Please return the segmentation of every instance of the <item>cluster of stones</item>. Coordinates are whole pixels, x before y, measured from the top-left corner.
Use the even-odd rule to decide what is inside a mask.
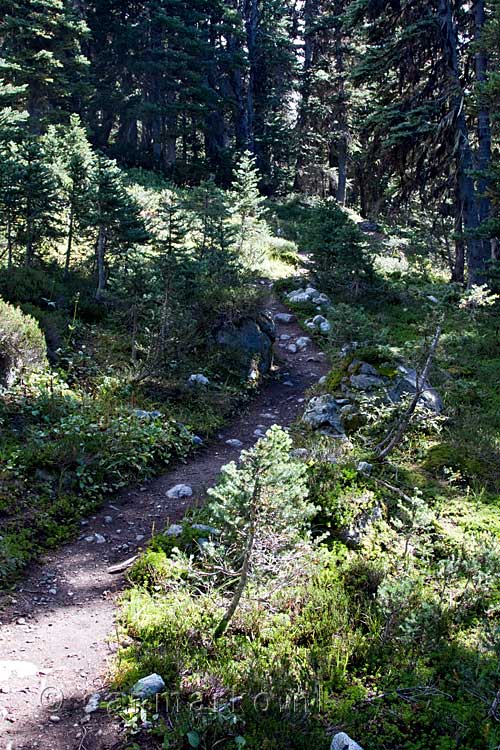
[[[358,400],[362,394],[380,397],[388,404],[398,404],[405,394],[413,395],[421,389],[418,404],[436,415],[442,412],[442,401],[436,390],[427,382],[419,384],[417,371],[402,364],[395,366],[395,373],[393,377],[384,376],[371,364],[354,359],[349,366],[339,388],[341,395],[325,394],[313,397],[307,404],[302,420],[310,429],[318,429],[334,436],[343,436],[356,425],[356,419],[359,415]]]

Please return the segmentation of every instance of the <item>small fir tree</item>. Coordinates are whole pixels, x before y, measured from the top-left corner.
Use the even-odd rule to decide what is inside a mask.
[[[250,578],[263,580],[270,575],[274,575],[284,554],[298,544],[303,535],[306,522],[313,514],[315,508],[307,501],[306,474],[305,465],[292,459],[290,453],[292,446],[291,438],[279,426],[274,426],[267,431],[265,439],[259,440],[252,450],[242,452],[239,466],[234,461],[223,467],[220,480],[217,486],[208,492],[212,499],[208,508],[211,520],[221,528],[221,539],[231,559],[228,564],[239,568],[232,597],[215,633],[217,638],[224,633],[238,606]]]
[[[55,240],[61,237],[60,213],[61,207],[59,186],[57,178],[51,164],[47,158],[43,141],[39,137],[30,136],[20,147],[18,151],[23,172],[20,189],[19,234],[25,250],[25,265],[30,267],[45,241]]]
[[[97,275],[96,300],[103,298],[107,280],[107,266],[109,253],[125,253],[128,248],[146,241],[148,237],[136,203],[128,194],[125,188],[122,173],[115,161],[100,155],[98,158],[92,188],[92,201],[90,210],[87,216],[87,226],[93,227],[96,233],[95,246],[95,252]]]
[[[85,129],[77,115],[72,115],[68,126],[64,126],[49,129],[46,139],[52,148],[54,163],[57,164],[61,188],[61,194],[67,213],[68,226],[66,240],[64,275],[66,279],[69,273],[74,243],[85,233],[85,219],[89,212],[92,198],[92,182],[96,168],[96,157],[89,142]]]

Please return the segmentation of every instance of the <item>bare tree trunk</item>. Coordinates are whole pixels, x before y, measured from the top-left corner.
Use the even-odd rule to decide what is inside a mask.
[[[336,198],[339,204],[344,206],[346,202],[347,176],[348,142],[348,127],[347,108],[345,84],[345,73],[344,52],[342,32],[342,28],[337,21],[335,28],[335,49],[336,73],[338,80],[338,109],[337,118],[338,122],[337,149],[338,180]]]
[[[7,222],[7,249],[8,257],[7,262],[9,271],[12,267],[13,263],[13,252],[12,229],[12,218],[9,211]]]
[[[313,65],[314,55],[314,43],[315,33],[313,25],[317,10],[317,0],[305,0],[303,11],[304,17],[304,61],[302,74],[301,99],[297,124],[297,133],[299,142],[305,136],[309,118],[309,114],[308,110],[309,106],[311,83],[311,70]],[[306,160],[306,154],[304,148],[299,146],[295,167],[294,190],[298,192],[305,192],[306,186],[303,173]]]
[[[348,155],[347,144],[347,139],[346,135],[342,135],[338,141],[337,150],[338,174],[338,181],[336,195],[337,202],[342,206],[345,206],[346,202],[347,178],[347,159]]]
[[[455,255],[452,270],[452,281],[464,284],[465,264],[465,243],[462,235],[463,233],[462,217],[460,208],[457,204],[456,208],[455,221]]]
[[[25,266],[28,267],[32,265],[33,259],[34,250],[33,243],[33,231],[32,220],[29,215],[31,211],[31,207],[29,201],[27,211],[28,217],[26,225],[26,234],[25,257]]]
[[[135,303],[132,307],[132,330],[131,353],[131,360],[133,365],[135,366],[137,362],[137,339],[138,325],[137,306]]]
[[[487,173],[490,167],[491,157],[491,138],[490,113],[484,96],[480,89],[478,93],[479,108],[477,116],[478,162],[478,167],[480,174],[477,184],[479,221],[480,225],[489,218],[491,209],[490,200],[487,194],[488,184]],[[486,83],[487,77],[488,62],[486,53],[481,46],[481,39],[485,22],[485,13],[484,0],[476,0],[474,9],[475,31],[475,41],[478,46],[475,57],[475,63],[476,83],[479,89]],[[483,242],[483,255],[488,258],[490,251],[490,240],[485,238]]]
[[[256,59],[257,43],[258,13],[258,5],[257,0],[245,0],[245,18],[246,36],[249,65],[249,81],[247,91],[246,104],[248,135],[248,142],[249,150],[255,154],[256,145],[255,140],[255,99],[256,77]]]
[[[463,228],[467,235],[466,241],[468,252],[468,284],[472,285],[484,282],[485,268],[487,258],[484,254],[484,244],[477,236],[479,221],[477,198],[471,173],[474,166],[471,146],[464,108],[464,93],[461,82],[458,58],[458,36],[456,23],[450,0],[440,0],[439,9],[439,20],[441,25],[443,50],[450,80],[454,91],[451,102],[452,110],[454,114],[454,144],[457,176],[456,181],[456,186],[459,209],[463,222]]]
[[[167,93],[167,113],[165,122],[164,149],[164,166],[170,174],[175,167],[177,156],[177,113],[175,108],[176,104],[176,92],[172,90]]]
[[[69,275],[70,264],[72,249],[74,229],[74,211],[73,200],[70,209],[69,224],[65,258],[64,278],[67,279]]]
[[[107,240],[105,227],[100,225],[96,245],[97,282],[96,299],[101,300],[103,295],[106,283],[105,262],[106,240]]]

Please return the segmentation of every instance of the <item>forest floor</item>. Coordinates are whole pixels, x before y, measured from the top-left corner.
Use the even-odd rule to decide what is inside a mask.
[[[206,489],[214,483],[222,466],[238,456],[240,449],[226,445],[227,440],[237,438],[246,449],[256,442],[255,430],[273,424],[289,426],[301,411],[306,390],[328,371],[325,355],[312,343],[303,351],[293,354],[279,344],[279,335],[286,333],[294,339],[303,334],[298,324],[277,324],[276,364],[272,374],[258,394],[232,422],[190,460],[145,485],[126,490],[108,499],[98,513],[82,523],[82,537],[47,556],[42,563],[32,567],[18,587],[0,602],[1,635],[0,686],[0,750],[107,750],[122,748],[126,740],[117,724],[103,711],[86,715],[84,708],[89,697],[97,692],[106,694],[106,679],[117,648],[115,622],[117,600],[126,587],[126,574],[109,574],[108,568],[144,546],[154,531],[182,518],[188,507],[202,502]],[[171,501],[166,498],[166,491],[180,482],[193,487],[193,497],[186,501]],[[286,308],[273,297],[269,309],[271,313],[285,312]],[[95,534],[104,535],[105,543],[90,542],[85,539]]]

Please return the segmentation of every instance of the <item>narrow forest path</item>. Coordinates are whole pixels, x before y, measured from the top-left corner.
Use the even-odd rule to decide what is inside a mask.
[[[3,598],[0,613],[0,750],[109,750],[122,747],[120,728],[101,712],[95,713],[85,722],[84,707],[89,696],[104,688],[108,665],[114,654],[113,637],[117,598],[126,586],[124,574],[112,575],[107,572],[109,565],[129,557],[147,542],[154,528],[159,529],[183,516],[189,502],[166,499],[166,491],[177,483],[187,483],[194,489],[193,501],[201,500],[207,487],[214,483],[222,465],[238,457],[241,449],[228,446],[226,440],[237,437],[248,448],[256,442],[255,430],[275,423],[284,426],[291,424],[303,407],[304,392],[328,370],[324,354],[312,343],[303,351],[293,354],[278,340],[281,334],[292,336],[288,344],[303,334],[298,325],[277,323],[276,369],[259,393],[218,437],[183,464],[141,487],[124,491],[105,502],[99,513],[82,523],[82,537],[45,558],[41,564],[33,567],[13,594]],[[273,315],[288,310],[273,298],[268,308]],[[17,670],[24,669],[25,675],[15,677],[9,674],[9,661],[17,662]],[[106,538],[104,543],[89,542],[85,539],[97,533]]]

